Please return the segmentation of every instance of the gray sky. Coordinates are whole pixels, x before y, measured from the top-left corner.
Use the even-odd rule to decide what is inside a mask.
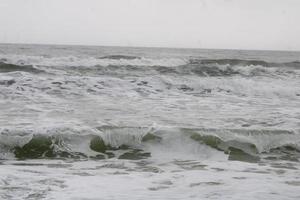
[[[211,48],[258,49],[287,50],[300,50],[300,0],[0,0],[0,43],[44,43],[67,44],[103,45],[132,46],[153,46],[176,47]]]

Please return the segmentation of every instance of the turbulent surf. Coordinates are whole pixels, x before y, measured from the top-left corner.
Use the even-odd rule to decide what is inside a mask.
[[[299,197],[300,157],[300,52],[279,52],[179,49],[103,47],[29,45],[10,45],[0,44],[0,199],[59,199],[98,199],[100,194],[102,199],[140,199],[147,194],[155,199],[171,198],[176,199],[241,199],[240,195],[232,195],[232,188],[245,195],[243,199],[256,199],[262,197],[272,199],[294,199]],[[93,184],[89,187],[74,183]],[[247,183],[249,188],[241,187]],[[260,191],[255,195],[252,191]]]

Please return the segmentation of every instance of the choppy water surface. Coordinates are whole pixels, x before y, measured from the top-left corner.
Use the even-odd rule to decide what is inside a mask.
[[[239,51],[108,47],[21,45],[2,45],[0,47],[0,199],[220,199],[300,199],[300,52]]]

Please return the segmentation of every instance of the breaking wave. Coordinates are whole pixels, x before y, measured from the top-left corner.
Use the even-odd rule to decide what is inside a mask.
[[[237,65],[242,66],[246,66],[257,65],[267,67],[289,67],[300,68],[300,62],[298,61],[289,62],[281,63],[268,62],[261,60],[251,60],[233,59],[191,59],[190,62],[192,64],[210,64],[229,65],[233,66]]]
[[[57,130],[46,130],[47,134],[26,130],[11,130],[5,129],[0,132],[0,155],[2,155],[2,159],[27,159],[50,158],[61,158],[65,159],[70,158],[77,159],[81,158],[88,159],[107,159],[115,157],[122,159],[130,159],[137,160],[151,157],[151,152],[147,146],[165,145],[173,141],[171,137],[181,137],[183,142],[194,143],[207,146],[213,151],[223,151],[224,155],[228,155],[228,160],[237,160],[251,162],[256,162],[260,160],[263,155],[276,152],[278,156],[289,156],[291,160],[299,160],[300,156],[300,135],[294,131],[284,130],[258,130],[236,129],[228,129],[224,130],[218,129],[187,129],[189,128],[156,129],[152,127],[127,127],[103,126],[95,128],[92,133],[78,134],[78,131],[68,128]],[[184,140],[183,138],[189,138],[189,140]],[[6,155],[14,155],[9,157]]]
[[[81,67],[108,66],[112,65],[117,66],[170,66],[168,67],[184,65],[188,63],[188,60],[184,59],[176,58],[149,58],[141,57],[126,55],[112,55],[100,57],[82,57],[70,56],[58,57],[36,56],[12,55],[0,55],[0,61],[2,62],[9,63],[17,65],[30,65],[37,66],[60,67]]]
[[[88,73],[95,74],[124,76],[125,75],[139,75],[143,74],[147,75],[158,74],[185,75],[208,76],[232,76],[236,75],[249,76],[256,76],[265,75],[269,76],[280,75],[299,75],[300,63],[299,61],[284,63],[270,63],[265,61],[257,60],[222,59],[194,59],[172,58],[163,58],[159,59],[147,58],[128,55],[110,55],[97,58],[93,57],[74,57],[76,56],[58,57],[30,56],[8,55],[0,55],[1,60],[0,65],[0,73],[18,71],[22,71],[32,73],[40,73],[46,71],[56,70],[71,71],[78,73]]]

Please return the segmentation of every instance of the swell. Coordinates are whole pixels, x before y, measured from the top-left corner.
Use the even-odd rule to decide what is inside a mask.
[[[100,59],[106,59],[119,60],[123,59],[128,60],[141,59],[141,57],[128,55],[110,55],[106,56],[100,57]]]
[[[152,58],[140,57],[132,55],[109,55],[101,57],[74,57],[76,56],[58,57],[28,56],[6,55],[1,59],[0,66],[0,72],[23,71],[35,73],[39,73],[42,71],[41,67],[45,67],[63,70],[84,73],[96,73],[106,75],[113,75],[122,76],[126,75],[161,74],[189,75],[206,76],[229,76],[240,75],[244,76],[277,75],[285,75],[298,74],[297,70],[300,70],[300,62],[298,61],[282,63],[274,63],[261,60],[226,59],[222,59],[172,58]]]
[[[161,66],[149,66],[127,65],[110,65],[106,66],[96,65],[92,67],[74,66],[66,68],[56,67],[48,67],[49,73],[53,73],[52,69],[70,73],[88,75],[105,75],[121,77],[126,76],[135,76],[160,75],[194,75],[204,77],[236,76],[237,75],[248,77],[257,76],[277,76],[282,75],[287,76],[294,75],[298,76],[298,72],[291,70],[284,69],[280,68],[270,68],[262,66],[240,66],[212,65],[201,65],[189,64],[175,67]],[[42,73],[46,73],[47,69],[42,66],[22,65],[10,64],[4,63],[0,63],[0,73],[14,72],[18,71],[31,73],[35,74]]]
[[[66,131],[62,130],[61,132],[47,130],[47,134],[32,132],[8,130],[3,130],[0,135],[0,151],[2,155],[13,154],[16,159],[24,159],[54,158],[67,159],[107,159],[115,157],[119,159],[133,159],[131,160],[145,159],[151,157],[151,148],[145,148],[150,147],[155,148],[159,146],[163,146],[175,141],[171,139],[177,137],[179,140],[187,142],[185,145],[189,145],[189,143],[195,143],[206,146],[212,150],[222,151],[227,156],[229,160],[236,160],[250,162],[256,162],[263,158],[264,155],[276,155],[278,159],[289,159],[295,161],[299,161],[300,157],[300,135],[292,131],[286,130],[258,130],[236,129],[188,129],[186,128],[158,129],[146,127],[127,127],[104,126],[95,128],[95,132],[87,134],[78,134],[74,129],[74,134],[70,134],[71,128]],[[5,155],[2,159],[8,159]]]
[[[174,75],[178,76],[187,75],[193,75],[203,77],[233,76],[239,75],[240,76],[250,77],[255,76],[269,76],[273,77],[278,76],[284,76],[299,75],[300,64],[298,62],[282,63],[268,63],[264,61],[259,61],[223,59],[224,60],[200,60],[198,63],[194,60],[190,60],[186,63],[178,63],[178,64],[170,62],[169,66],[168,61],[159,63],[154,62],[152,63],[139,65],[138,63],[129,63],[125,64],[119,63],[110,63],[107,65],[98,64],[94,66],[89,68],[78,67],[74,66],[70,68],[73,70],[78,71],[81,73],[94,73],[102,75],[123,76],[130,76],[161,75]]]
[[[271,75],[284,75],[297,74],[296,70],[300,70],[300,62],[296,61],[292,62],[280,63],[276,63],[268,62],[261,60],[253,60],[231,59],[190,59],[188,65],[192,72],[198,75],[203,76],[227,76],[238,75],[248,76]]]
[[[31,65],[22,65],[10,64],[2,62],[0,62],[0,73],[4,73],[11,72],[19,71],[33,73],[43,73],[44,71],[40,69],[38,69],[34,67]]]
[[[87,68],[81,67],[71,67],[67,69],[63,69],[71,73],[73,72],[80,73],[87,75],[91,75],[95,74],[100,75],[105,75],[121,77],[128,76],[138,76],[161,75],[181,76],[185,76],[192,75],[190,76],[209,77],[228,77],[235,76],[250,77],[257,76],[278,77],[287,76],[285,77],[294,76],[299,76],[300,72],[295,69],[283,67],[267,67],[259,65],[248,65],[246,66],[234,65],[206,64],[184,64],[186,65],[174,66],[165,66],[159,65],[149,66],[127,65],[107,65],[109,66],[96,65],[92,67]]]
[[[190,64],[204,64],[208,65],[212,64],[227,65],[235,66],[237,65],[242,66],[257,65],[267,67],[287,67],[300,68],[300,63],[299,61],[295,61],[289,62],[279,63],[269,62],[261,60],[251,60],[235,59],[231,59],[227,58],[229,59],[190,59]]]

